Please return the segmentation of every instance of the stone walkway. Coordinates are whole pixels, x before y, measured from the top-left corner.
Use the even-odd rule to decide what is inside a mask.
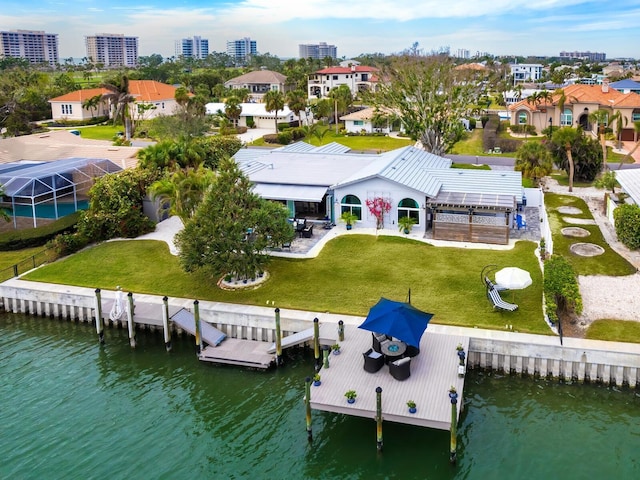
[[[640,296],[636,294],[640,289],[640,274],[637,270],[634,275],[622,276],[605,276],[601,275],[579,276],[579,284],[583,302],[583,312],[578,320],[578,324],[583,330],[593,321],[599,319],[612,319],[640,321]],[[572,192],[568,192],[568,187],[559,185],[557,181],[549,178],[545,178],[544,191],[575,196],[583,199],[587,204],[608,245],[638,269],[640,268],[640,252],[630,250],[617,239],[614,227],[605,215],[604,210],[604,190],[591,187],[574,187]]]

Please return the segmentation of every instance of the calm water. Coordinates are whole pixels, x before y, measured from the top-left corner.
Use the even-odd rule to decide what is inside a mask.
[[[0,478],[5,479],[157,479],[359,479],[386,478],[409,479],[525,479],[639,478],[640,396],[634,392],[594,386],[567,385],[474,372],[468,375],[466,408],[459,430],[459,464],[453,469],[448,463],[448,433],[389,423],[384,424],[385,453],[378,456],[375,446],[375,423],[371,420],[313,412],[314,442],[307,443],[304,418],[303,379],[312,369],[311,357],[303,354],[290,359],[286,367],[275,371],[262,372],[201,364],[195,357],[191,338],[178,339],[172,354],[166,354],[160,334],[139,333],[139,349],[130,350],[125,330],[106,330],[106,346],[100,347],[90,325],[3,314],[0,318]]]

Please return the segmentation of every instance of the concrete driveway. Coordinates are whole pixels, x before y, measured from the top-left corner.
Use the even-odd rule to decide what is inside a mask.
[[[240,140],[245,143],[250,143],[255,140],[262,137],[266,134],[274,133],[276,131],[273,129],[255,128],[253,129],[248,129],[247,133],[237,135]]]

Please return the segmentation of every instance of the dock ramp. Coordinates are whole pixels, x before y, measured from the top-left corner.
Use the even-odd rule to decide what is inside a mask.
[[[200,327],[202,340],[209,345],[214,346],[218,346],[226,338],[226,334],[205,321],[200,321]],[[183,308],[173,315],[171,319],[175,324],[185,331],[195,336],[196,327],[195,326],[195,319],[193,313],[188,310]]]

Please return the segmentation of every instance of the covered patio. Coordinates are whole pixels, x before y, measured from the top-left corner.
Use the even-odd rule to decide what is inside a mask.
[[[433,221],[432,226],[433,238],[437,240],[446,240],[479,243],[508,244],[513,217],[513,213],[517,207],[514,195],[498,194],[451,192],[441,192],[434,198],[428,200],[427,205],[431,209]]]
[[[31,217],[34,228],[38,226],[38,218],[54,220],[87,207],[87,194],[97,177],[123,170],[109,159],[69,158],[50,162],[15,162],[0,165],[0,184],[4,191],[2,206],[11,209],[14,228],[18,226],[17,217]]]

